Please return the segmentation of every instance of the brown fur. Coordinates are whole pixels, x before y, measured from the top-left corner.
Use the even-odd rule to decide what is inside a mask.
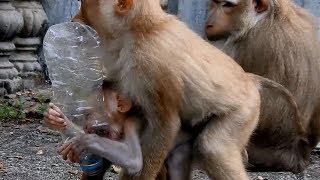
[[[216,3],[212,7],[211,15],[207,22],[207,34],[209,39],[217,39],[222,34],[227,35],[227,41],[225,45],[226,52],[234,57],[239,64],[243,67],[245,71],[257,74],[269,78],[278,82],[287,88],[295,97],[304,120],[302,126],[308,130],[310,145],[306,144],[299,132],[298,126],[292,122],[292,111],[284,100],[271,91],[264,91],[262,95],[262,106],[259,124],[252,139],[248,150],[249,156],[249,160],[252,164],[275,170],[283,170],[300,171],[304,169],[308,163],[311,150],[316,146],[320,139],[320,117],[319,112],[320,106],[320,47],[316,32],[316,27],[312,17],[305,10],[295,5],[291,0],[263,0],[257,5],[256,0],[239,0],[235,7],[238,8],[228,8],[228,13],[223,13],[215,10],[221,5]],[[224,23],[233,26],[227,28],[220,26],[220,19],[226,15],[230,21]],[[264,156],[268,153],[268,159]],[[259,15],[252,15],[255,13]]]
[[[141,136],[141,142],[143,157],[143,168],[141,172],[135,175],[125,172],[121,179],[155,179],[163,164],[165,159],[173,144],[181,125],[186,124],[192,127],[202,122],[207,117],[213,117],[207,119],[208,123],[203,131],[195,140],[194,153],[201,161],[201,165],[212,179],[222,180],[235,179],[243,180],[248,178],[243,165],[241,155],[258,120],[260,103],[259,93],[252,79],[232,59],[203,40],[173,16],[167,14],[161,10],[159,0],[134,0],[131,8],[127,8],[130,3],[125,5],[126,9],[121,9],[121,16],[115,11],[113,1],[99,0],[85,0],[81,12],[85,17],[79,15],[77,18],[95,28],[103,39],[105,48],[112,58],[105,59],[106,77],[110,80],[116,82],[119,91],[134,101],[134,103],[142,108],[148,122]]]

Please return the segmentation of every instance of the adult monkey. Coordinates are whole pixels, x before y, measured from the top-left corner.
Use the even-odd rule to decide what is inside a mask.
[[[206,122],[205,128],[195,140],[194,153],[201,162],[202,167],[212,179],[248,179],[241,158],[241,152],[244,148],[258,120],[260,105],[260,99],[257,87],[260,82],[255,76],[250,76],[229,57],[203,40],[174,17],[162,11],[159,0],[84,0],[80,11],[75,19],[93,27],[103,39],[105,49],[113,58],[105,59],[105,64],[108,80],[113,81],[118,85],[116,89],[141,107],[148,122],[141,136],[141,142],[143,157],[143,167],[141,172],[136,175],[125,173],[122,179],[154,179],[163,164],[165,159],[182,124],[192,128]]]
[[[233,56],[238,63],[243,67],[245,71],[261,75],[276,81],[283,85],[291,91],[295,97],[304,119],[303,125],[308,130],[310,146],[300,141],[300,137],[296,132],[291,120],[291,114],[283,100],[271,94],[273,92],[265,92],[262,96],[262,104],[261,115],[258,127],[253,136],[248,150],[249,156],[249,162],[259,167],[269,168],[279,170],[301,171],[306,168],[311,150],[319,143],[320,137],[320,47],[317,35],[316,26],[311,16],[304,10],[296,5],[290,0],[213,0],[209,17],[206,26],[206,31],[208,39],[215,40],[219,40],[223,38],[227,38],[225,49],[229,55]],[[269,154],[267,159],[264,154]]]

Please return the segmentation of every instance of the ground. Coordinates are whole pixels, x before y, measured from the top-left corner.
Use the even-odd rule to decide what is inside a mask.
[[[14,121],[4,122],[0,122],[0,180],[26,180],[30,179],[35,180],[51,180],[78,179],[80,175],[80,172],[77,165],[66,162],[59,157],[57,153],[57,149],[63,140],[59,133],[50,130],[42,125],[41,121],[37,120],[38,121],[22,122]],[[314,151],[312,158],[312,163],[306,172],[294,175],[294,174],[286,172],[270,172],[266,173],[262,172],[256,173],[250,173],[251,179],[286,180],[315,180],[320,179],[320,151]],[[207,180],[206,176],[200,171],[194,171],[193,176],[195,180]],[[117,179],[117,174],[109,171],[106,175],[105,179],[112,180]]]

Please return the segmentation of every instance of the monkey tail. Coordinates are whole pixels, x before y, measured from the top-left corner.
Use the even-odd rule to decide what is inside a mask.
[[[276,91],[277,92],[286,99],[288,103],[294,111],[295,126],[297,130],[297,132],[307,143],[308,139],[307,141],[308,134],[302,123],[303,117],[302,117],[297,104],[295,98],[289,90],[280,84],[274,81],[255,74],[249,73],[248,74],[253,80],[256,84],[263,88],[271,89]]]

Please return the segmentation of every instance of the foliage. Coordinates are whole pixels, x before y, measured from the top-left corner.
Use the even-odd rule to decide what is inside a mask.
[[[49,95],[44,92],[25,92],[23,93],[17,93],[17,95],[9,95],[3,98],[0,97],[0,121],[7,120],[22,120],[22,121],[30,119],[37,119],[42,118],[44,113],[47,109],[48,108],[48,104],[50,101],[50,95]]]
[[[36,98],[39,102],[39,104],[36,109],[35,111],[38,115],[43,116],[43,114],[47,111],[48,107],[47,101],[48,99],[46,95],[41,93],[38,93],[36,97]]]
[[[16,100],[11,106],[10,103],[5,101],[6,100],[1,99],[0,102],[0,120],[17,119],[22,119],[26,118],[26,114],[24,110],[24,104],[22,100],[20,99]]]

